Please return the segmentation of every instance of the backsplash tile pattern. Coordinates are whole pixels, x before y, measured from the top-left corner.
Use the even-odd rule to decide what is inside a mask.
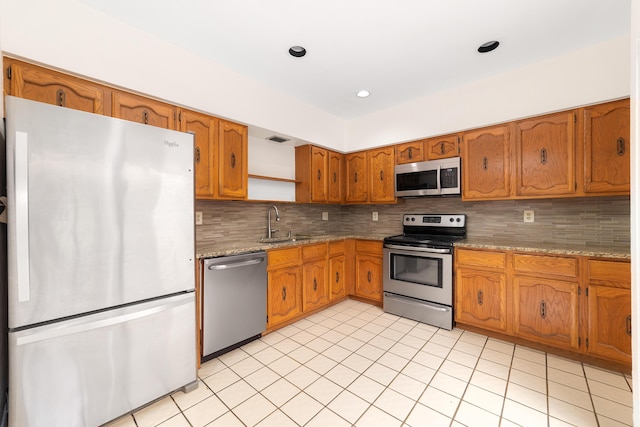
[[[281,230],[279,235],[285,235],[290,228],[293,233],[325,234],[388,235],[399,234],[402,230],[402,215],[406,213],[463,213],[467,215],[467,233],[469,237],[509,239],[524,243],[563,243],[587,247],[601,245],[623,248],[630,247],[630,202],[628,197],[616,197],[474,202],[462,202],[459,197],[406,199],[394,205],[319,205],[276,202],[281,218],[280,222],[273,221],[272,226]],[[196,201],[196,210],[203,211],[203,226],[196,226],[197,240],[199,244],[227,241],[254,239],[266,236],[267,222],[267,210],[274,203],[227,201]],[[535,223],[523,223],[523,212],[526,208],[535,211]],[[329,212],[329,221],[322,221],[322,212]],[[379,221],[372,221],[372,212],[378,212]]]

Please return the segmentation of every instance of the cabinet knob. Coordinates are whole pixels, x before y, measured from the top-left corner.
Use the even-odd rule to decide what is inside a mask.
[[[626,149],[625,146],[625,139],[621,137],[619,138],[618,139],[616,145],[617,145],[616,150],[617,155],[620,156],[624,156],[625,154]]]
[[[335,280],[337,284],[339,281],[339,272],[336,272],[336,280]]]
[[[144,124],[148,124],[149,118],[149,114],[147,110],[143,110],[142,119],[142,120]]]
[[[544,300],[543,299],[540,303],[540,315],[544,320],[546,317],[546,304]]]
[[[367,275],[367,279],[369,283],[370,283],[372,279],[372,275],[370,270],[369,270]]]
[[[443,140],[440,144],[440,152],[443,156],[445,153],[445,144]]]
[[[483,292],[482,290],[478,290],[477,295],[477,299],[478,305],[483,305]]]
[[[333,182],[336,183],[337,181],[337,174],[335,171],[333,174]]]
[[[354,175],[354,182],[356,182],[357,184],[358,180],[358,174],[357,171]]]
[[[235,168],[236,162],[236,158],[235,153],[232,153],[231,156],[231,167],[234,168]]]
[[[546,164],[548,160],[548,155],[547,150],[546,148],[542,148],[540,151],[540,161],[542,165]]]
[[[482,159],[482,169],[485,171],[489,170],[488,169],[488,159],[485,155]]]
[[[380,180],[383,181],[384,181],[384,172],[382,169],[380,172]]]
[[[56,94],[56,102],[58,106],[62,106],[64,107],[66,103],[66,96],[65,92],[61,89],[59,89]]]
[[[200,163],[200,155],[201,157],[200,147],[196,147],[195,150],[195,163],[198,164]]]
[[[412,148],[411,146],[408,150],[408,158],[411,159],[413,158],[412,149]]]
[[[632,329],[631,320],[631,315],[628,315],[626,318],[626,332],[628,336],[631,336],[631,327]]]
[[[286,287],[283,287],[282,290],[282,301],[285,301],[286,299]]]
[[[313,290],[316,291],[317,289],[317,280],[318,279],[314,278],[313,283]]]
[[[317,178],[320,182],[321,178],[321,172],[319,169],[317,172]]]

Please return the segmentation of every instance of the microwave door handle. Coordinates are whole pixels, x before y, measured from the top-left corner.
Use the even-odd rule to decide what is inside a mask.
[[[438,165],[437,170],[437,174],[436,185],[437,193],[440,194],[441,192],[441,165]]]

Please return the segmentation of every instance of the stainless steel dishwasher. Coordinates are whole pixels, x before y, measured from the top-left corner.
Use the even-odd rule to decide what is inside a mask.
[[[209,360],[237,347],[260,337],[266,328],[267,273],[266,268],[267,261],[265,251],[245,254],[204,259],[204,274],[202,323],[203,339],[202,360]]]

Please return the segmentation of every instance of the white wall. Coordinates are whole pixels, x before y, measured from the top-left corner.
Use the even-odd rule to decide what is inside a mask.
[[[340,119],[274,90],[254,80],[249,79],[182,49],[157,39],[76,0],[0,0],[3,13],[0,17],[1,49],[6,53],[86,76],[236,121],[261,127],[339,149],[344,151],[344,122]]]
[[[413,101],[349,121],[346,138],[351,151],[449,133],[541,114],[593,103],[629,96],[629,37],[623,37],[560,57],[511,71]]]

